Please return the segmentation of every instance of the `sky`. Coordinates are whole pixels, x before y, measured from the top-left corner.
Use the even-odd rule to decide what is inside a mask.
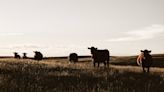
[[[74,52],[80,55],[90,55],[90,51],[86,48],[93,46],[97,47],[99,49],[108,49],[112,55],[122,56],[129,55],[134,55],[139,54],[141,50],[145,49],[152,50],[152,54],[164,53],[164,0],[0,0],[0,56],[12,56],[14,52],[18,52],[21,56],[23,52],[27,52],[30,57],[34,55],[33,51],[40,51],[46,56],[67,56],[71,53]]]

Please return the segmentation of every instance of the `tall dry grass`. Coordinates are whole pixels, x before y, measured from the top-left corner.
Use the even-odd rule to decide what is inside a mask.
[[[14,59],[8,58],[10,59],[0,59],[0,92],[163,92],[164,88],[164,73],[163,69],[158,68],[154,68],[152,69],[150,74],[141,73],[143,72],[142,71],[139,67],[129,66],[120,66],[110,65],[110,68],[105,67],[105,69],[102,64],[100,68],[95,67],[94,69],[92,62],[90,62],[90,59],[80,59],[80,62],[79,62],[75,64],[71,63],[70,65],[67,60],[68,59],[49,59],[38,62],[33,60],[27,59],[28,60],[18,59]]]

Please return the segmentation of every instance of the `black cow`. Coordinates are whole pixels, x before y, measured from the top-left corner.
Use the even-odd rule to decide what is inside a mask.
[[[23,53],[23,59],[27,59],[28,57],[27,58],[27,53]]]
[[[145,51],[141,50],[141,54],[139,55],[137,59],[137,63],[140,65],[142,65],[143,71],[144,72],[149,72],[149,68],[150,68],[153,62],[152,56],[149,54],[152,52],[147,50],[147,49],[143,50]],[[147,71],[144,69],[147,68]]]
[[[16,58],[20,59],[21,58],[19,54],[16,52],[14,52],[14,58]]]
[[[104,66],[106,66],[106,63],[108,67],[109,65],[109,59],[110,61],[109,51],[107,49],[103,50],[98,50],[97,48],[93,47],[89,48],[87,48],[91,50],[92,57],[94,65],[95,68],[95,64],[98,63],[98,67],[99,67],[99,63],[104,63]]]
[[[35,60],[39,60],[38,61],[43,59],[43,54],[42,53],[38,51],[34,51],[35,54],[34,57]]]
[[[76,53],[70,53],[69,58],[70,63],[71,62],[75,62],[73,63],[78,62],[78,54]]]

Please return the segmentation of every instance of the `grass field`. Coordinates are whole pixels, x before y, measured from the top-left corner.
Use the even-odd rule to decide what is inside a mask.
[[[38,62],[31,59],[27,59],[25,60],[21,59],[5,58],[0,58],[0,92],[163,92],[164,90],[164,68],[162,68],[164,65],[162,65],[163,57],[158,55],[159,56],[155,56],[156,60],[154,67],[152,67],[149,74],[147,73],[142,73],[142,71],[141,67],[136,66],[135,60],[135,56],[129,57],[112,57],[110,66],[109,68],[105,67],[104,68],[102,63],[99,68],[97,67],[94,68],[90,58],[81,58],[78,63],[72,63],[70,64],[66,58],[57,58],[45,59],[42,61]]]

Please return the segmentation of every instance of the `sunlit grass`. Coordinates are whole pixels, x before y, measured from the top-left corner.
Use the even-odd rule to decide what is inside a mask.
[[[92,63],[90,59],[80,59],[78,63],[72,63],[70,64],[67,59],[49,59],[38,62],[34,60],[28,59],[25,60],[21,59],[15,59],[10,58],[6,59],[0,59],[0,91],[3,92],[163,92],[164,88],[164,69],[162,68],[153,68],[150,70],[150,74],[148,74],[142,73],[142,69],[140,67],[134,66],[120,66],[110,65],[110,68],[105,67],[104,69],[103,64],[98,67],[100,68],[96,67],[94,68]]]

